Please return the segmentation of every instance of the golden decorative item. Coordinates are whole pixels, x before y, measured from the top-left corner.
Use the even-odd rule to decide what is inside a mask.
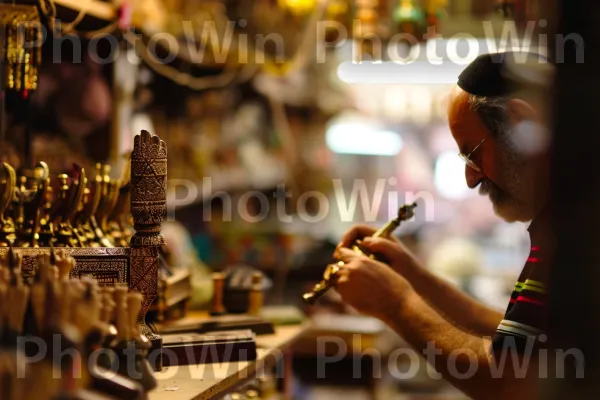
[[[46,163],[41,162],[31,169],[23,169],[17,178],[13,168],[6,163],[0,166],[0,247],[85,247],[100,248],[128,247],[130,238],[134,232],[130,209],[131,189],[130,174],[123,174],[126,183],[122,185],[119,180],[114,180],[109,177],[110,168],[106,165],[97,164],[95,178],[88,180],[86,170],[75,165],[73,172],[51,178],[51,173]]]
[[[50,179],[50,172],[47,164],[43,162],[39,162],[34,168],[23,170],[18,179],[12,206],[6,211],[11,213],[16,227],[16,241],[15,246],[20,247],[39,247],[40,232],[42,231],[41,220],[44,204],[46,200],[49,189]]]
[[[82,202],[87,181],[84,168],[78,168],[77,175],[71,181],[71,185],[68,184],[69,180],[69,176],[65,174],[59,175],[60,187],[58,195],[59,207],[56,211],[55,215],[51,217],[53,220],[53,225],[56,230],[56,242],[53,244],[58,247],[82,247],[83,245],[75,233],[71,222]]]
[[[303,295],[303,300],[309,304],[313,304],[329,290],[335,286],[337,282],[337,274],[344,263],[340,261],[336,263],[328,265],[323,276],[323,280],[316,285],[313,290]],[[373,234],[373,237],[388,237],[399,227],[402,222],[412,218],[417,204],[413,203],[412,205],[408,205],[402,206],[399,210],[397,218],[393,219]],[[361,245],[359,241],[355,241],[352,246],[352,250],[365,255],[373,259],[380,261],[385,262],[382,257],[371,253]]]
[[[16,176],[15,171],[8,163],[3,163],[1,171],[2,176],[0,180],[0,247],[6,247],[11,246],[16,238],[16,232],[13,219],[9,216],[5,216],[5,211],[10,205],[14,196],[16,187]]]
[[[0,18],[4,30],[3,34],[4,40],[2,44],[2,50],[5,63],[5,88],[11,90],[26,93],[37,89],[38,81],[38,72],[42,59],[42,28],[39,13],[35,6],[8,4],[0,4]]]

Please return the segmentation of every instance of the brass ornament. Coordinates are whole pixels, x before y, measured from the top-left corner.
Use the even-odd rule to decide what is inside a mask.
[[[5,63],[5,85],[6,89],[24,93],[37,89],[38,83],[39,68],[42,60],[42,41],[43,37],[40,17],[36,7],[32,6],[9,4],[0,4],[0,17],[4,32],[2,33],[4,40],[2,44],[2,53]]]
[[[303,295],[303,300],[309,304],[313,304],[320,298],[327,293],[330,289],[335,287],[339,278],[338,273],[344,265],[343,260],[327,266],[322,279],[311,291]],[[373,237],[380,237],[387,238],[399,227],[401,223],[412,218],[418,204],[414,203],[411,205],[404,205],[399,210],[397,218],[390,221],[373,234]],[[362,254],[379,261],[386,262],[381,257],[371,253],[361,245],[359,241],[355,241],[351,248],[356,252]]]
[[[13,199],[16,187],[16,174],[14,169],[7,163],[2,163],[1,167],[0,190],[0,247],[8,247],[12,245],[16,238],[16,231],[14,222],[11,216],[5,214]]]

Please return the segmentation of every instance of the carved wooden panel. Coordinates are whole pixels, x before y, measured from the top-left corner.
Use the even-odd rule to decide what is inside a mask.
[[[94,278],[100,285],[113,285],[121,283],[127,283],[128,278],[129,264],[130,260],[129,257],[113,257],[109,260],[104,260],[98,257],[81,256],[76,258],[76,264],[70,275],[73,278],[82,279],[86,277]]]
[[[70,274],[71,278],[82,278],[86,275],[95,277],[102,284],[129,283],[130,248],[59,248],[63,251],[76,259],[76,264],[73,270]],[[37,262],[37,256],[43,254],[50,254],[51,248],[14,248],[15,252],[23,255],[22,268],[22,272],[24,277],[28,278],[32,276],[36,268]],[[0,256],[4,256],[9,250],[9,248],[0,248]],[[108,276],[117,278],[115,282],[106,282]]]

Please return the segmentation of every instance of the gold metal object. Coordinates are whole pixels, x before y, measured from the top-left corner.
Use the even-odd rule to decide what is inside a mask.
[[[85,231],[87,236],[91,239],[90,246],[93,247],[115,247],[105,236],[99,225],[97,216],[101,214],[100,210],[106,206],[107,195],[106,192],[106,186],[111,179],[106,175],[103,176],[103,166],[99,162],[96,166],[96,176],[91,189],[93,192],[93,196],[85,215],[85,219],[82,223],[83,225],[82,229]]]
[[[309,292],[303,295],[303,300],[309,304],[313,304],[329,290],[337,284],[338,275],[337,275],[344,263],[342,260],[327,266],[321,281]],[[397,218],[390,221],[374,233],[372,237],[380,237],[385,238],[390,236],[400,225],[404,221],[408,220],[414,216],[414,211],[418,204],[414,203],[411,205],[404,205],[399,210]],[[383,261],[380,257],[371,253],[361,245],[359,241],[355,241],[351,247],[354,251],[365,255],[375,260]]]
[[[14,169],[7,163],[3,163],[1,171],[2,176],[0,183],[0,247],[7,247],[12,245],[16,238],[14,221],[13,221],[11,216],[5,214],[13,199],[16,187],[16,174]]]
[[[72,221],[76,214],[82,203],[87,182],[85,171],[83,168],[77,167],[76,176],[71,178],[65,174],[59,175],[60,186],[59,195],[59,200],[55,213],[51,216],[56,230],[56,240],[54,244],[59,247],[83,247],[83,244],[74,230],[72,225]]]
[[[44,162],[40,162],[32,169],[28,169],[21,171],[13,202],[13,219],[15,223],[17,239],[15,245],[18,247],[39,247],[41,221],[43,206],[49,186],[49,180],[50,172],[48,166]]]
[[[6,64],[4,78],[7,89],[22,92],[36,90],[38,83],[38,70],[41,64],[42,28],[40,17],[36,6],[8,4],[0,4],[0,18],[4,40],[2,48],[2,56]]]
[[[40,161],[34,168],[20,170],[18,176],[10,165],[0,163],[0,247],[83,247],[102,248],[129,247],[129,240],[134,234],[134,224],[130,207],[132,186],[130,173],[123,173],[123,180],[110,179],[110,166],[98,164],[95,178],[89,179],[84,169],[74,164],[74,172],[67,174],[60,174],[53,177],[46,163]],[[126,167],[131,169],[131,161]]]

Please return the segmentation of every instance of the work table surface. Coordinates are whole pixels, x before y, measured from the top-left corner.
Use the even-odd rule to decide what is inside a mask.
[[[309,323],[301,325],[277,326],[275,334],[256,336],[257,348],[257,360],[236,362],[166,367],[155,375],[158,381],[158,387],[149,394],[149,400],[183,400],[210,399],[217,396],[226,394],[229,389],[242,382],[275,365],[283,356],[286,349],[308,329]]]

